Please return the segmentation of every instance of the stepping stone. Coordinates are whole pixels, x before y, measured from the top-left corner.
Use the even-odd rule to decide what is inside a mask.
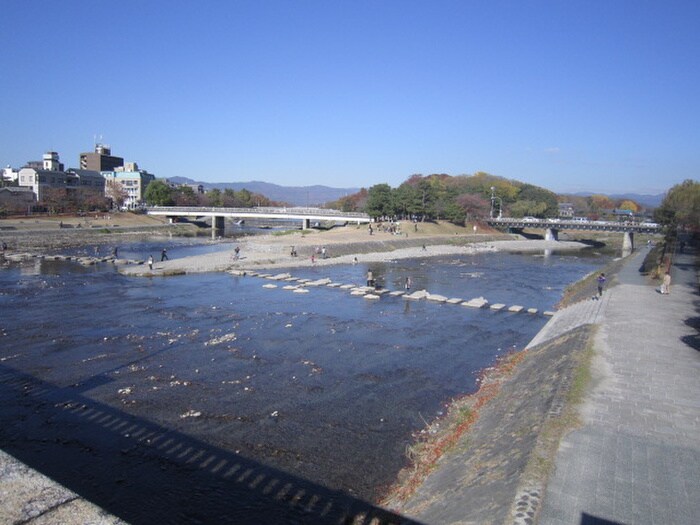
[[[532,314],[536,314],[538,313],[538,309],[536,308],[528,308],[527,311],[527,313]]]
[[[437,302],[443,302],[443,303],[447,301],[447,297],[437,294],[428,294],[426,298],[427,300]]]
[[[508,311],[514,313],[520,313],[524,308],[523,306],[517,305],[513,305],[508,308]]]
[[[270,278],[274,280],[284,280],[291,277],[292,276],[288,273],[281,273],[283,274],[278,274],[271,277]]]
[[[451,298],[446,301],[449,304],[460,304],[464,301],[460,298]]]
[[[277,285],[273,284],[266,284],[261,287],[271,289],[277,288]]]
[[[305,288],[297,288],[293,290],[293,293],[309,293],[309,290]]]
[[[498,303],[490,305],[490,309],[491,309],[495,311],[499,311],[505,308],[506,305],[504,304]]]
[[[341,285],[341,283],[334,282],[332,282],[326,285],[329,287],[334,288],[339,288]]]
[[[386,289],[382,289],[378,290],[375,290],[373,293],[380,296],[386,294],[390,293],[390,291]]]
[[[321,286],[329,284],[332,281],[328,278],[325,278],[317,280],[313,281],[310,281],[305,284],[308,286]]]
[[[356,289],[356,290],[351,291],[350,295],[355,296],[362,296],[366,295],[366,293],[365,291],[360,289]]]
[[[380,296],[375,294],[365,294],[364,297],[366,299],[376,300],[380,299]]]
[[[389,292],[389,295],[392,296],[401,296],[405,294],[407,292],[403,291],[402,291],[398,290],[400,291],[395,291]]]
[[[404,298],[414,300],[419,300],[424,299],[429,295],[427,291],[423,290],[419,291],[417,291],[410,294],[408,294],[404,295]]]
[[[298,286],[294,285],[285,285],[284,287],[283,285],[283,290],[295,290],[299,288]]]
[[[242,270],[232,270],[227,273],[230,273],[231,275],[238,276],[245,276],[246,274],[246,272]]]
[[[488,306],[488,301],[482,297],[477,297],[479,298],[474,298],[468,301],[463,302],[462,305],[465,306],[475,308],[483,308],[487,306]]]
[[[340,290],[341,289],[345,290],[355,288],[355,285],[351,284],[344,284],[340,286]]]
[[[555,315],[556,312],[550,311],[544,311],[543,314],[545,316],[551,317]]]

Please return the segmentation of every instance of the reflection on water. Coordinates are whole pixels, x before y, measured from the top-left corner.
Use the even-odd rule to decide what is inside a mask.
[[[82,401],[189,437],[204,445],[368,500],[376,499],[404,464],[404,450],[413,432],[442,412],[451,398],[475,390],[477,373],[506,351],[523,348],[547,320],[540,315],[514,314],[384,296],[372,303],[335,288],[314,288],[304,296],[280,289],[262,289],[262,279],[216,274],[151,279],[122,277],[108,266],[84,268],[67,262],[32,261],[29,275],[22,264],[0,272],[0,307],[3,311],[1,365],[61,392],[79,393]],[[363,284],[368,267],[386,288],[401,289],[407,275],[413,280],[413,289],[466,299],[482,296],[492,301],[551,310],[566,285],[593,270],[601,260],[578,257],[484,254],[475,256],[431,259],[290,270],[296,276]],[[89,437],[81,436],[81,426],[72,421],[48,425],[62,439],[83,439],[99,459],[115,453],[114,437],[97,432]],[[17,393],[3,391],[0,438],[22,448],[26,425],[17,425],[17,412],[6,405]],[[165,495],[181,495],[181,477],[158,476]],[[38,433],[54,415],[29,407],[25,418],[42,416]],[[34,442],[31,452],[40,458],[51,448]],[[139,252],[143,246],[122,248]]]

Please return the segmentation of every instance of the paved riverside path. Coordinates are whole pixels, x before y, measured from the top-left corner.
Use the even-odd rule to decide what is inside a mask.
[[[637,272],[647,249],[636,254],[617,276],[619,284],[607,290],[595,344],[596,356],[593,362],[593,386],[581,408],[583,425],[562,439],[555,462],[555,470],[549,480],[538,520],[539,525],[604,524],[693,524],[700,519],[700,351],[697,328],[700,315],[700,299],[695,254],[677,255],[671,271],[672,283],[670,295],[662,295]]]

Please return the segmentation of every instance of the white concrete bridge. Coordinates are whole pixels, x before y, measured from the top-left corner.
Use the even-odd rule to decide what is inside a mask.
[[[522,218],[492,218],[487,220],[488,225],[501,229],[522,229],[526,228],[545,229],[545,240],[557,240],[559,230],[582,230],[618,232],[624,234],[623,251],[634,249],[634,233],[661,234],[663,229],[659,224],[626,222],[600,221],[565,219],[539,219],[528,217]]]
[[[191,207],[161,206],[148,208],[147,212],[149,215],[164,216],[172,220],[182,217],[186,217],[198,219],[210,218],[212,223],[212,238],[223,232],[225,219],[228,218],[243,220],[249,218],[266,219],[299,220],[302,224],[302,229],[308,229],[312,222],[325,221],[346,222],[360,224],[372,221],[367,213],[343,212],[338,210],[306,207],[266,207],[244,208],[209,207]]]

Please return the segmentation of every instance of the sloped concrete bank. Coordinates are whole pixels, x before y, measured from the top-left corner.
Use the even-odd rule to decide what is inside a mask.
[[[586,299],[558,311],[525,349],[484,374],[479,392],[453,402],[445,421],[432,424],[418,449],[422,452],[411,468],[405,470],[382,504],[394,511],[425,524],[533,524],[535,520],[558,445],[563,434],[577,425],[576,395],[585,384],[596,326],[604,316],[608,295],[601,300]],[[623,265],[618,261],[605,268],[609,285],[615,285],[615,274]],[[449,418],[461,418],[462,423],[451,423]]]

